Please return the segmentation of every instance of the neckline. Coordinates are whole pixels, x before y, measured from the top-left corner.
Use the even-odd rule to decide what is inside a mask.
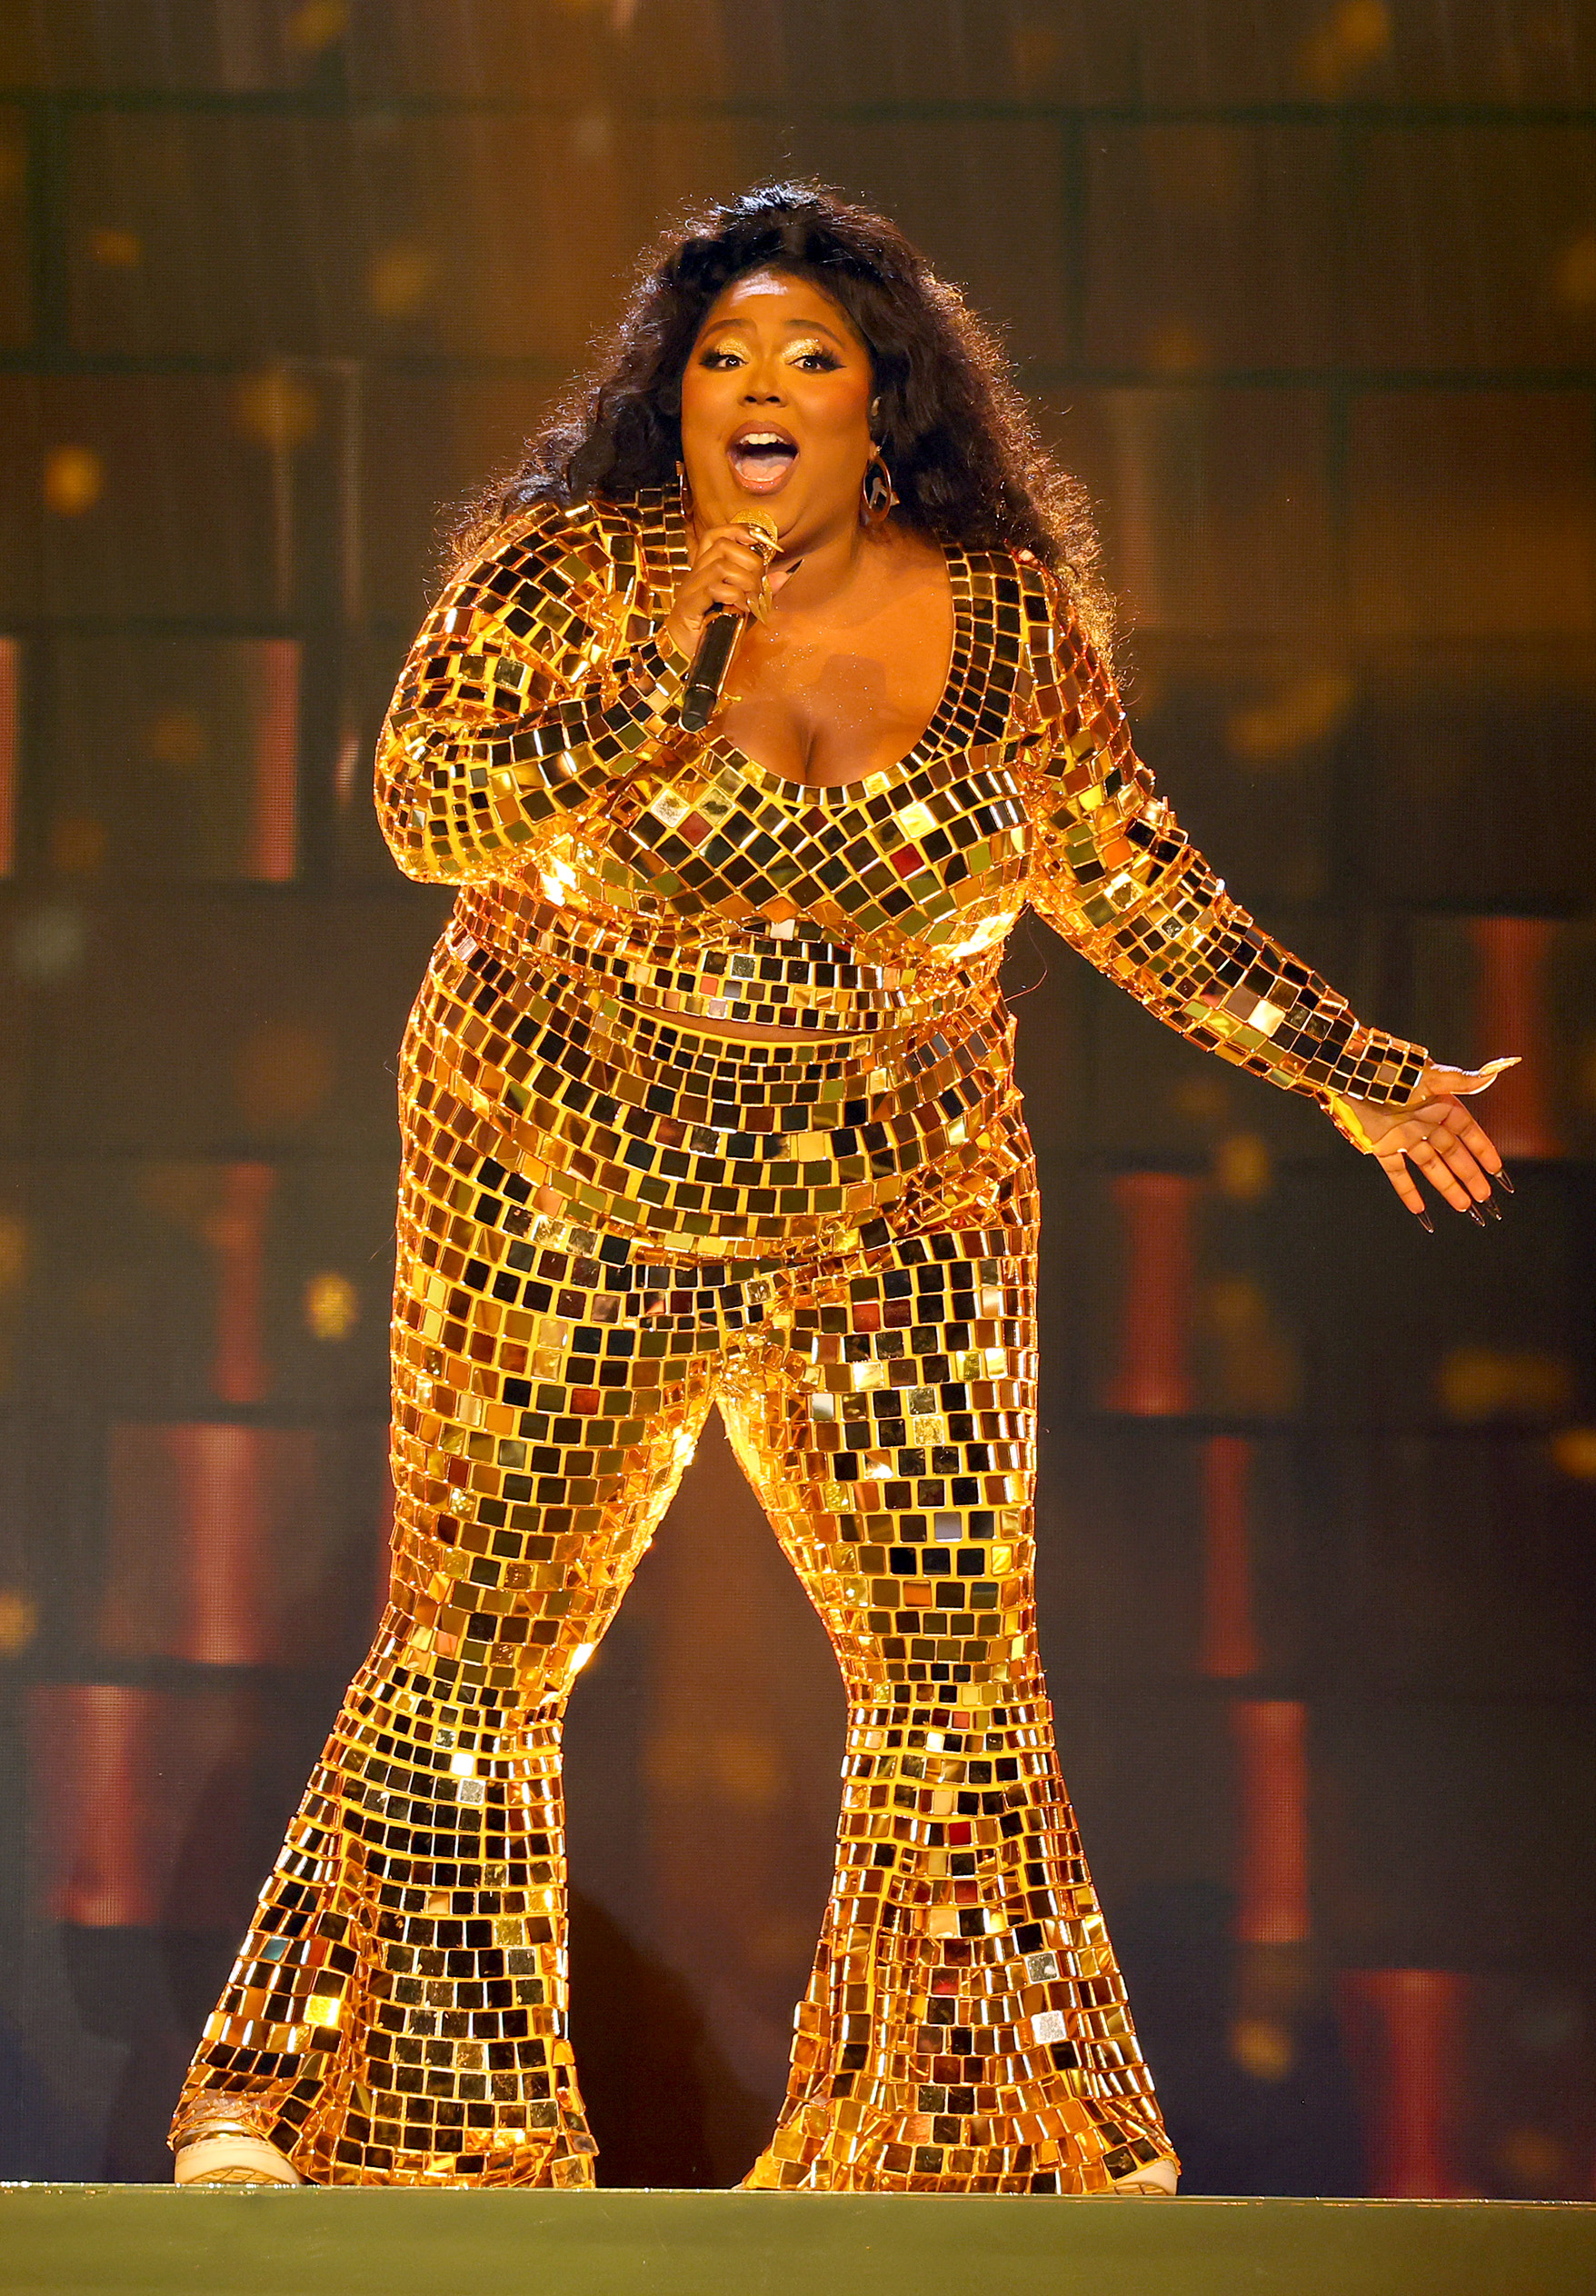
[[[935,708],[914,744],[898,759],[864,775],[839,783],[812,784],[765,766],[723,734],[709,734],[703,743],[706,751],[771,793],[778,793],[823,805],[826,799],[853,801],[880,794],[886,785],[928,764],[940,752],[973,661],[973,584],[967,555],[955,545],[939,543],[948,574],[953,624],[947,670]],[[650,564],[651,589],[671,591],[689,565],[685,519],[678,494],[669,488],[658,492],[658,526],[647,517],[647,499],[640,538],[644,558],[663,559],[669,579],[656,581],[657,567]]]

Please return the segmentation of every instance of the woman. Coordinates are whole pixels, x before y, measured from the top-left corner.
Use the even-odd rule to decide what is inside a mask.
[[[665,1510],[713,1402],[833,1642],[850,1706],[837,1869],[777,2131],[746,2181],[755,2188],[1075,2192],[1172,2191],[1176,2174],[1059,1773],[1032,1627],[1035,1184],[996,974],[1005,935],[1027,903],[1161,1018],[1230,1061],[1320,1102],[1423,1218],[1411,1163],[1460,1211],[1488,1202],[1501,1159],[1457,1096],[1484,1083],[1375,1030],[1247,918],[1185,841],[1135,756],[1104,661],[1076,495],[1041,456],[983,333],[891,225],[811,187],[775,185],[715,211],[643,279],[602,379],[537,441],[509,494],[484,514],[400,680],[378,761],[385,834],[408,874],[462,886],[405,1041],[394,1353],[393,1593],[198,2054],[173,2130],[180,2180],[581,2185],[594,2171],[566,2031],[560,1735],[564,1702]],[[711,606],[755,615],[708,732],[681,730],[681,684]],[[763,511],[780,537],[769,578],[743,519]]]

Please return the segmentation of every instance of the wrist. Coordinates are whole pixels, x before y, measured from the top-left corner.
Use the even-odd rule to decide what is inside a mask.
[[[663,660],[678,676],[684,677],[690,668],[696,642],[696,633],[690,632],[672,614],[665,617],[654,629],[654,642]]]
[[[1367,1104],[1334,1093],[1325,1094],[1323,1104],[1332,1121],[1342,1136],[1362,1154],[1374,1153],[1376,1141],[1364,1120]]]

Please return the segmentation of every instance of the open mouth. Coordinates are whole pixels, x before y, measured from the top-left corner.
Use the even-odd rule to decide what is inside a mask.
[[[767,426],[750,425],[733,436],[727,446],[728,458],[740,486],[755,494],[769,494],[778,489],[784,482],[799,454],[796,443],[783,431]]]

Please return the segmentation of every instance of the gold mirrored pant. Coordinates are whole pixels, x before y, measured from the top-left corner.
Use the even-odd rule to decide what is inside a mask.
[[[310,2181],[587,2185],[594,2161],[567,2037],[561,1733],[565,1702],[668,1505],[713,1403],[831,1639],[847,1691],[848,1734],[834,1884],[796,2032],[788,2093],[774,2136],[746,2180],[761,2189],[1094,2191],[1170,2152],[1060,1775],[1035,1642],[1032,1580],[1035,1248],[1028,1161],[979,1224],[896,1239],[833,1261],[643,1266],[617,1239],[524,1220],[515,1280],[563,1342],[504,1377],[505,1287],[488,1254],[419,1257],[424,1206],[403,1202],[395,1346],[395,1536],[391,1604],[313,1778],[187,2081],[173,2139],[240,2127],[276,2141]]]

